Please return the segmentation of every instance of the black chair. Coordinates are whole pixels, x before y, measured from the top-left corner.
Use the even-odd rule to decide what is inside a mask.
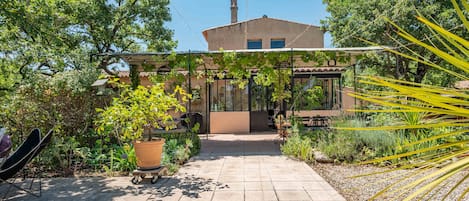
[[[7,191],[4,195],[5,199],[12,187],[22,190],[36,197],[41,197],[41,181],[39,184],[39,194],[34,193],[32,190],[32,184],[35,180],[33,178],[31,182],[28,189],[23,188],[15,184],[16,179],[15,175],[26,167],[27,164],[38,155],[41,150],[49,143],[52,135],[52,130],[41,140],[40,131],[39,129],[33,129],[30,134],[27,138],[12,155],[9,156],[4,163],[0,166],[0,181],[4,182],[10,185]],[[12,179],[14,181],[7,181]]]
[[[50,144],[52,137],[53,133],[53,129],[51,129],[46,135],[42,137],[40,144],[38,148],[34,154],[31,160],[35,158],[36,156],[40,154],[43,149],[49,144]],[[29,188],[30,190],[31,188],[35,178],[38,178],[39,180],[39,196],[41,196],[42,190],[42,175],[43,171],[39,171],[39,176],[37,170],[33,175]]]

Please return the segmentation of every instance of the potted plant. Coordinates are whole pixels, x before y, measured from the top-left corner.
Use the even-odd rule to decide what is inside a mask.
[[[114,98],[110,106],[104,109],[97,109],[99,113],[99,117],[96,121],[98,133],[111,133],[118,137],[118,139],[127,142],[133,142],[137,160],[137,165],[139,169],[152,169],[161,166],[161,158],[163,150],[164,139],[156,138],[152,138],[151,133],[152,129],[164,129],[168,130],[177,126],[169,112],[186,112],[183,103],[187,102],[190,97],[181,87],[177,86],[173,93],[165,93],[165,84],[159,83],[147,88],[139,85],[136,89],[131,89],[129,85],[123,84],[119,84],[120,94],[118,98]]]

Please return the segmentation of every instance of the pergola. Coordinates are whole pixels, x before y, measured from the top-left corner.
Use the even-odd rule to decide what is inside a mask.
[[[229,53],[236,56],[252,56],[262,58],[266,58],[261,55],[270,55],[270,58],[278,56],[283,58],[278,62],[269,64],[280,73],[281,70],[286,71],[291,71],[290,88],[293,89],[295,76],[296,77],[311,75],[322,77],[333,76],[340,77],[347,67],[353,67],[354,78],[356,74],[355,65],[359,59],[358,57],[366,53],[383,51],[384,47],[354,47],[352,48],[291,48],[269,49],[243,50],[198,51],[167,52],[149,53],[115,53],[101,54],[96,56],[103,57],[116,57],[124,60],[130,67],[128,72],[120,72],[120,76],[131,78],[150,76],[152,74],[159,74],[174,70],[188,77],[187,81],[188,91],[192,95],[192,85],[194,73],[207,75],[211,72],[230,71],[219,60]],[[256,76],[259,70],[259,66],[252,66],[253,62],[245,65],[242,69],[245,69],[248,75]],[[206,120],[210,120],[208,113],[212,112],[210,108],[210,100],[207,93]],[[187,111],[192,114],[192,101],[189,101]],[[340,92],[342,89],[342,79],[339,79]],[[291,92],[291,99],[295,99],[293,90]],[[291,114],[295,114],[294,108],[290,108]],[[206,91],[209,91],[209,84],[206,84]],[[284,110],[288,110],[284,104]],[[252,59],[254,63],[256,59]],[[236,65],[242,65],[237,63]]]

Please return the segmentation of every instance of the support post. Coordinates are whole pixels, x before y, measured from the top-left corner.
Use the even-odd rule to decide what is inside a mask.
[[[342,113],[343,107],[343,100],[342,96],[343,92],[343,76],[341,75],[339,79],[339,94],[338,92],[339,100],[339,111],[341,111]]]
[[[356,69],[356,64],[354,64],[353,67],[353,76],[354,82],[353,80],[354,89],[354,93],[356,93],[357,89],[357,84]],[[354,98],[354,106],[355,108],[357,104],[357,100],[355,96]]]
[[[207,70],[204,66],[205,76],[205,82],[206,94],[205,92],[206,98],[206,119],[205,117],[206,125],[205,123],[206,127],[205,131],[206,133],[206,138],[208,141],[208,135],[210,131],[210,116],[211,94],[210,87],[206,80],[207,78]]]
[[[294,67],[293,48],[291,48],[290,55],[291,71],[291,102],[291,106],[292,116],[294,116],[295,107],[295,103],[294,88]]]
[[[188,92],[191,96],[192,95],[191,76],[191,50],[189,50],[188,58],[187,62],[188,68]],[[191,111],[192,97],[189,101],[188,108],[188,116],[191,121],[192,117],[192,109]],[[189,122],[188,127],[191,131],[192,130],[192,126],[191,125],[196,122]]]

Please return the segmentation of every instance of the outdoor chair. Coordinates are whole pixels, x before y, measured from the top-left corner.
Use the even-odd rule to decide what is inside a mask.
[[[36,197],[41,197],[41,190],[42,186],[40,178],[39,180],[39,193],[37,194],[32,191],[32,185],[34,181],[34,176],[27,189],[15,184],[16,179],[15,175],[26,167],[29,162],[36,157],[45,146],[50,142],[52,135],[52,131],[49,131],[48,134],[41,139],[40,133],[40,129],[33,129],[29,136],[27,138],[12,155],[7,158],[5,162],[1,165],[0,170],[0,181],[4,182],[10,185],[8,189],[3,198],[5,199],[9,192],[12,186],[18,189],[26,192]],[[14,181],[7,181],[12,180]]]

